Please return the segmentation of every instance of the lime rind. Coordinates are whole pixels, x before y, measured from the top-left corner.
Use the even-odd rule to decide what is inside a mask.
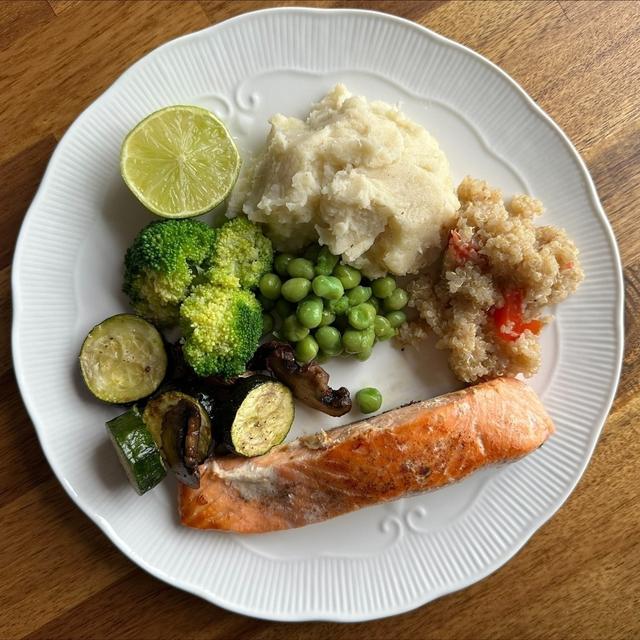
[[[198,216],[213,210],[226,200],[234,186],[240,170],[241,162],[237,148],[227,128],[216,116],[204,108],[186,105],[178,105],[161,109],[146,117],[125,138],[121,151],[121,174],[128,187],[144,206],[159,216],[169,218],[184,218]]]

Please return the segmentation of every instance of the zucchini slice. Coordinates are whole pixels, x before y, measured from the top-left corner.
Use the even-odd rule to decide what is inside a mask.
[[[157,389],[165,376],[167,365],[167,356],[162,337],[156,328],[141,317],[131,314],[120,314],[108,318],[91,329],[84,341],[79,358],[83,378],[91,393],[100,400],[111,403],[124,404],[136,401],[149,395]]]
[[[130,482],[140,496],[155,486],[164,478],[166,472],[159,449],[145,424],[136,406],[125,413],[106,423],[106,428],[117,454]]]
[[[211,421],[209,415],[200,402],[185,393],[178,391],[167,391],[149,401],[144,411],[143,419],[152,436],[168,465],[182,483],[195,487],[199,486],[198,466],[207,458],[212,445],[212,436]]]
[[[221,431],[221,437],[229,449],[240,455],[248,457],[262,455],[284,440],[291,428],[295,414],[293,395],[288,387],[271,377],[259,375],[240,379],[226,391],[225,397],[217,401],[216,425]]]

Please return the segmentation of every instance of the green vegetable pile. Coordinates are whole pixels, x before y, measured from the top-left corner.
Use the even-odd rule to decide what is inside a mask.
[[[273,262],[274,272],[265,273],[259,280],[259,299],[265,311],[263,318],[263,334],[274,333],[295,345],[296,358],[303,363],[313,360],[323,361],[333,356],[352,355],[361,360],[368,359],[376,342],[386,340],[394,336],[398,327],[406,321],[405,308],[409,299],[406,291],[398,287],[393,277],[387,276],[369,282],[353,267],[339,263],[339,257],[332,254],[327,248],[313,245],[298,257],[285,253],[276,254]]]
[[[344,264],[324,246],[312,245],[300,257],[280,252],[275,258],[271,242],[257,225],[240,215],[216,229],[191,217],[219,206],[233,189],[241,162],[236,148],[223,123],[199,107],[175,106],[150,114],[129,133],[121,149],[121,175],[137,199],[164,219],[152,222],[140,231],[125,254],[123,289],[137,315],[119,313],[94,326],[84,340],[79,357],[81,373],[89,391],[101,401],[131,405],[125,413],[107,422],[107,431],[131,484],[140,495],[159,484],[169,468],[183,485],[199,487],[201,463],[223,447],[241,456],[262,455],[286,438],[295,417],[294,396],[326,414],[339,417],[351,410],[352,402],[347,388],[330,389],[326,372],[315,366],[297,365],[290,346],[276,341],[266,344],[253,363],[271,375],[244,374],[263,336],[273,333],[295,345],[295,357],[301,364],[345,353],[366,361],[376,341],[389,340],[406,318],[407,293],[390,276],[368,282],[357,269]],[[377,389],[370,387],[359,390],[356,401],[363,414],[379,411],[383,399]],[[170,351],[158,328],[179,328],[183,337]],[[182,356],[196,375],[183,365]]]
[[[180,325],[185,339],[183,350],[186,360],[199,376],[217,375],[229,377],[242,373],[258,345],[263,326],[261,307],[252,290],[272,266],[273,252],[270,240],[263,235],[259,227],[245,218],[235,218],[216,230],[203,223],[190,219],[156,221],[141,230],[126,254],[123,290],[128,296],[135,311],[148,320],[162,327]]]

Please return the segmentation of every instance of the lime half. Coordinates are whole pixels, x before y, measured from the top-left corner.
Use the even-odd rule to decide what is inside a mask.
[[[160,216],[170,218],[181,218],[197,216],[210,211],[225,200],[235,184],[240,168],[240,158],[236,147],[224,124],[206,109],[194,106],[173,106],[156,111],[140,122],[125,138],[121,151],[121,173],[125,182],[137,198],[150,210]]]

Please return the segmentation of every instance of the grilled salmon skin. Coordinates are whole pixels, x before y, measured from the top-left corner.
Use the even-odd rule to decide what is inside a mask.
[[[398,408],[368,419],[301,438],[273,449],[267,454],[252,459],[233,457],[211,459],[200,467],[200,487],[196,489],[181,485],[179,491],[179,511],[182,524],[190,527],[257,533],[298,527],[322,521],[366,506],[441,487],[458,480],[486,465],[515,460],[537,449],[555,429],[534,390],[516,379],[499,378],[456,392]]]

